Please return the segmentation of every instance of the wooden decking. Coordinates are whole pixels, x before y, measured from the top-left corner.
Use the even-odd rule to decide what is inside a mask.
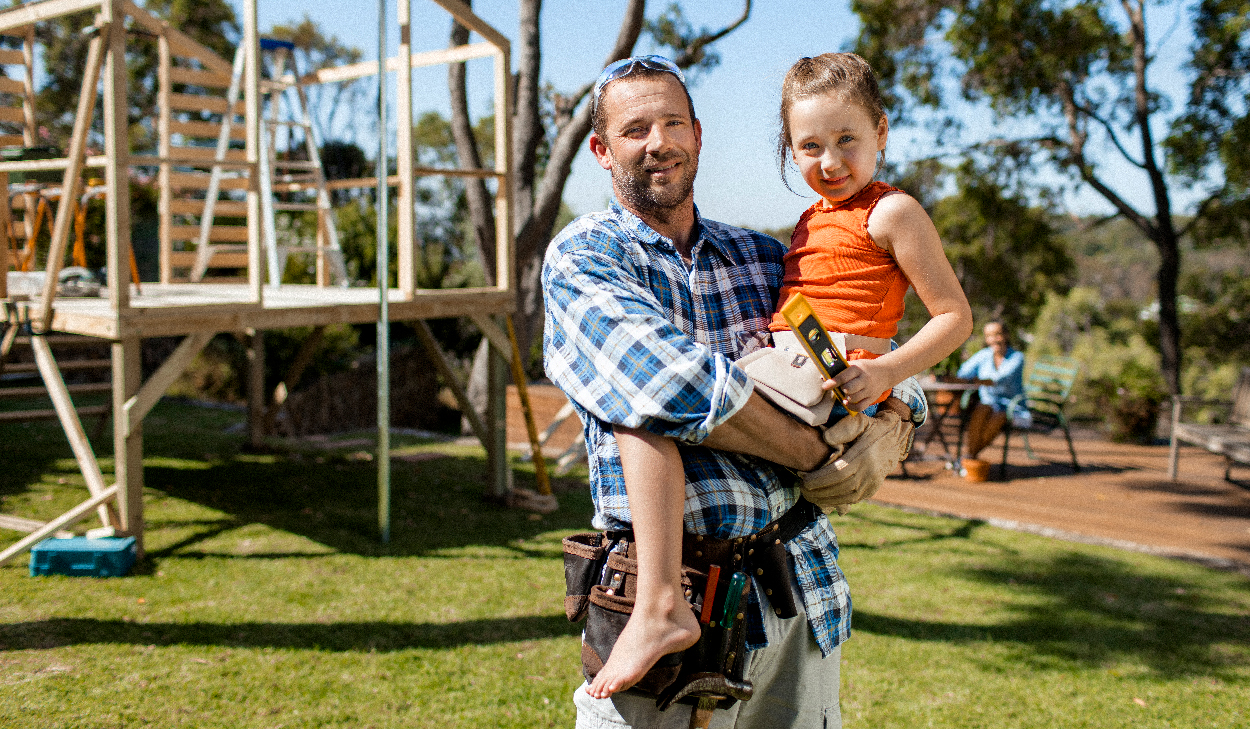
[[[311,285],[287,285],[263,288],[262,302],[255,301],[247,284],[143,284],[140,293],[131,292],[129,308],[113,311],[106,289],[99,298],[59,298],[54,302],[52,330],[111,339],[127,336],[149,337],[325,325],[341,323],[366,323],[378,320],[379,296],[376,288],[319,287]],[[419,291],[408,300],[398,288],[388,292],[388,318],[392,321],[477,316],[511,311],[513,294],[493,288]]]

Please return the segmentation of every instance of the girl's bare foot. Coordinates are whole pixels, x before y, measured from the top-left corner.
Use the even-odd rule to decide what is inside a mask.
[[[691,608],[678,591],[675,595],[662,600],[657,604],[644,604],[639,600],[625,627],[614,645],[607,661],[587,690],[593,698],[606,698],[618,691],[628,689],[641,679],[661,657],[687,649],[698,641],[700,634],[699,624]]]

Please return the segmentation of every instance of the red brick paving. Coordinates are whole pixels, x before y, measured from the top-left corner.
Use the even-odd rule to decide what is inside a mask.
[[[1006,481],[971,482],[946,469],[941,460],[913,460],[908,463],[910,478],[890,477],[873,499],[878,503],[966,518],[984,519],[998,525],[1067,538],[1196,559],[1250,573],[1250,490],[1223,480],[1224,459],[1193,447],[1182,447],[1178,482],[1167,479],[1168,446],[1144,446],[1113,443],[1080,433],[1075,445],[1082,472],[1073,474],[1063,437],[1030,436],[1037,460],[1030,460],[1015,435],[1010,453]],[[540,434],[566,400],[553,386],[534,385],[529,388]],[[527,443],[526,431],[514,390],[509,388],[508,443]],[[546,447],[548,458],[565,449],[581,428],[575,416],[558,430]],[[1002,437],[982,454],[996,464],[990,473],[996,476]],[[1234,477],[1245,483],[1250,477],[1250,469],[1234,469]]]

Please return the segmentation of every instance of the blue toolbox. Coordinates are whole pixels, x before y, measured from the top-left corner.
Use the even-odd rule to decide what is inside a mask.
[[[93,539],[84,537],[51,538],[41,541],[31,549],[30,576],[59,574],[64,575],[105,577],[126,575],[136,560],[135,537],[118,537]]]

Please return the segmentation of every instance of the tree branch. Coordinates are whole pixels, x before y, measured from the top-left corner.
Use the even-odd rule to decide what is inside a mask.
[[[1077,111],[1094,120],[1102,126],[1114,145],[1126,161],[1142,170],[1146,170],[1146,166],[1144,162],[1139,161],[1132,157],[1123,145],[1110,122],[1105,119],[1088,106],[1073,103]]]
[[[702,52],[705,47],[719,40],[735,30],[748,20],[752,9],[752,0],[745,0],[743,13],[736,21],[718,31],[709,34],[705,33],[693,39],[674,61],[679,67],[685,69],[698,62],[702,57]]]
[[[1182,238],[1189,234],[1197,225],[1201,223],[1206,213],[1221,197],[1221,192],[1216,192],[1209,196],[1201,202],[1197,210],[1190,220],[1177,233],[1177,238]]]

